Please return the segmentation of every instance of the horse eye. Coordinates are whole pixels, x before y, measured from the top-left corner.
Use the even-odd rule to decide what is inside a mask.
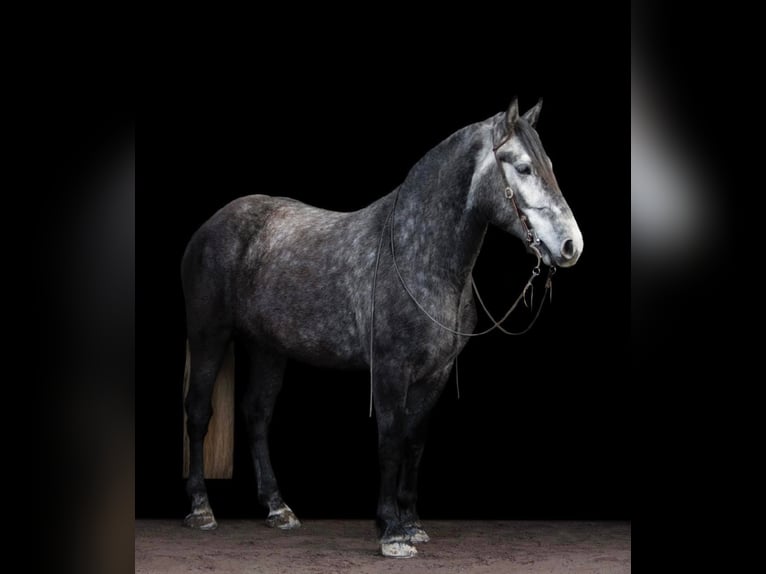
[[[518,164],[514,166],[516,170],[519,174],[526,175],[530,174],[531,172],[531,168],[530,164],[524,163],[522,164]]]

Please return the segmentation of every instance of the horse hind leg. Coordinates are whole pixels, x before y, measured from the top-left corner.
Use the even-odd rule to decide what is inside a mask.
[[[270,527],[286,530],[300,527],[301,523],[287,504],[283,501],[271,463],[268,442],[268,432],[277,398],[282,386],[286,359],[281,355],[261,350],[256,344],[251,344],[250,351],[251,363],[249,384],[242,405],[250,440],[250,448],[255,470],[259,502],[270,510],[265,523]]]
[[[190,337],[189,341],[190,363],[189,388],[185,402],[187,417],[187,431],[189,439],[189,475],[186,486],[187,493],[191,500],[191,511],[185,518],[185,525],[206,531],[216,528],[217,524],[209,502],[204,477],[204,440],[212,413],[211,397],[216,378],[229,342],[230,334],[225,331],[212,336],[200,337]]]

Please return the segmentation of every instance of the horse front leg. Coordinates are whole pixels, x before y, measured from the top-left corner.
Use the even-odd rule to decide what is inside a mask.
[[[405,411],[404,406],[407,381],[401,370],[392,368],[391,372],[376,372],[375,385],[375,402],[378,431],[378,452],[380,476],[380,486],[376,522],[379,541],[382,555],[389,557],[411,557],[416,555],[417,551],[408,538],[400,518],[398,496],[398,478],[403,456],[405,424]]]
[[[403,430],[401,420],[403,412],[383,415],[378,414],[380,485],[376,523],[382,555],[390,557],[411,557],[417,554],[417,550],[411,543],[401,521],[398,498],[398,478],[403,452]]]
[[[424,543],[430,541],[430,537],[423,528],[417,510],[417,488],[419,468],[425,444],[426,424],[424,420],[422,425],[418,425],[411,431],[407,433],[406,441],[399,479],[397,497],[399,505],[399,511],[400,519],[408,540],[412,543]]]
[[[430,414],[446,384],[452,365],[432,377],[411,386],[408,392],[407,405],[407,416],[405,422],[405,438],[404,451],[399,476],[398,491],[399,513],[402,524],[411,543],[425,543],[431,539],[423,528],[416,508],[418,496],[417,490],[419,470],[425,445]]]

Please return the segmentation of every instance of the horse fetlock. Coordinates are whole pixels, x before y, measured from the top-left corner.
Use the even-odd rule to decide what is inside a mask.
[[[300,527],[301,523],[297,517],[287,505],[284,505],[275,510],[271,510],[266,520],[267,526],[284,530],[296,529]]]

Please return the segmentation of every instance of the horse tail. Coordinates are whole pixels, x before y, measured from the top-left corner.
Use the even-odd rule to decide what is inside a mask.
[[[233,472],[235,396],[235,376],[233,343],[229,343],[215,382],[211,401],[213,413],[204,442],[204,477],[212,479],[231,479]],[[189,474],[189,439],[187,430],[186,411],[184,408],[183,438],[183,477],[187,478]],[[183,386],[183,400],[185,401],[189,388],[191,361],[188,339],[186,343],[186,354]]]

